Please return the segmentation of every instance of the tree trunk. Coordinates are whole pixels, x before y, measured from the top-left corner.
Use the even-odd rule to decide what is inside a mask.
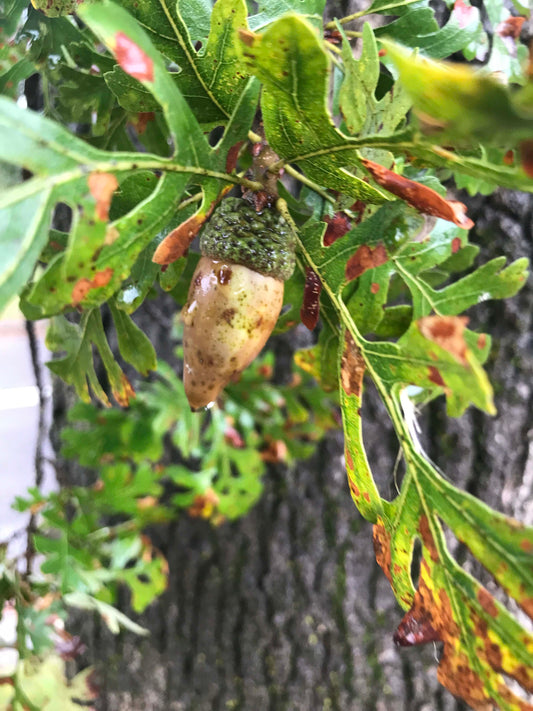
[[[138,620],[152,632],[146,640],[125,633],[113,638],[99,619],[77,616],[72,629],[89,647],[81,662],[96,665],[101,686],[100,711],[212,711],[232,709],[250,710],[431,711],[464,709],[436,680],[437,645],[397,651],[391,637],[402,615],[384,576],[374,560],[370,525],[361,518],[351,501],[345,475],[341,432],[329,434],[311,459],[292,468],[270,467],[261,500],[244,519],[214,528],[204,521],[185,517],[154,532],[154,541],[168,558],[170,575],[168,591]],[[530,284],[513,299],[484,303],[471,312],[471,325],[491,333],[494,340],[488,371],[495,388],[498,414],[494,419],[472,409],[459,420],[446,419],[441,401],[431,405],[421,417],[426,452],[454,482],[506,513],[532,523],[533,451],[530,438],[532,425],[533,337]],[[471,200],[470,214],[477,224],[471,240],[482,245],[482,260],[504,253],[510,259],[530,255],[532,248],[533,198],[503,190],[488,199]],[[369,459],[385,497],[394,497],[397,444],[380,403],[368,387],[364,409],[365,437]],[[168,330],[150,316],[151,328],[159,328],[160,353],[169,352]],[[460,545],[456,553],[470,570],[474,565]],[[65,462],[64,481],[73,476]],[[121,605],[129,615],[127,599]]]

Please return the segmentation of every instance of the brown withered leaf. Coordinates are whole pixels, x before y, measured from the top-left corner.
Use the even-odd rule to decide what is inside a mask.
[[[219,503],[219,498],[215,491],[211,488],[209,488],[202,494],[198,494],[191,505],[188,510],[189,515],[194,518],[201,518],[208,519],[212,518],[215,513]]]
[[[320,294],[322,290],[322,284],[318,276],[311,267],[306,267],[306,273],[303,299],[303,303],[300,312],[301,321],[310,331],[314,330],[318,323],[320,308]]]
[[[437,680],[454,695],[465,700],[469,706],[477,711],[491,711],[496,708],[518,711],[533,711],[533,707],[515,694],[505,685],[505,676],[515,679],[528,693],[533,689],[533,673],[506,645],[507,639],[498,632],[506,626],[504,622],[490,629],[490,621],[498,619],[501,610],[492,595],[476,581],[471,580],[475,594],[472,599],[467,588],[447,584],[454,576],[450,566],[456,565],[447,558],[443,559],[435,542],[428,517],[422,513],[419,520],[418,531],[423,546],[418,587],[412,600],[403,599],[409,606],[394,635],[395,644],[403,647],[438,642],[442,643]],[[381,521],[374,526],[374,540],[377,560],[394,588],[397,551],[391,552],[391,532]],[[524,645],[529,645],[533,640],[524,631]],[[438,526],[436,518],[432,516],[432,526]]]
[[[519,16],[510,16],[505,20],[498,24],[495,31],[503,38],[511,37],[513,39],[519,39],[521,31],[526,18]]]
[[[455,359],[463,365],[467,364],[466,354],[467,350],[467,346],[464,337],[464,331],[469,320],[468,317],[450,316],[428,316],[418,320],[417,324],[420,331],[424,337],[436,343],[441,347],[453,355]]]
[[[153,60],[132,40],[122,32],[118,32],[115,37],[114,53],[119,65],[126,73],[140,81],[146,81],[153,82],[154,74]]]
[[[123,372],[120,377],[120,382],[117,384],[112,384],[112,394],[118,404],[123,407],[127,407],[132,399],[136,397],[135,391],[126,375]]]
[[[395,173],[380,165],[367,159],[360,160],[380,186],[404,200],[420,212],[434,216],[451,222],[464,229],[471,229],[475,224],[466,216],[466,206],[461,202],[445,199],[432,189]]]
[[[388,257],[384,244],[380,243],[373,248],[367,245],[361,245],[353,255],[347,261],[345,269],[345,277],[348,282],[360,276],[369,269],[375,268],[384,264],[388,261]]]
[[[162,265],[167,265],[175,261],[184,256],[192,242],[207,219],[208,215],[204,215],[196,213],[182,223],[168,234],[158,246],[153,256],[153,262]]]
[[[341,212],[337,212],[333,217],[324,216],[323,220],[327,225],[326,231],[323,238],[323,242],[325,246],[330,246],[337,240],[345,235],[352,227],[351,222],[345,214]]]
[[[91,172],[88,177],[88,184],[90,193],[96,201],[95,214],[96,219],[105,223],[108,219],[109,210],[113,193],[118,188],[118,181],[115,175],[109,173],[99,172]]]

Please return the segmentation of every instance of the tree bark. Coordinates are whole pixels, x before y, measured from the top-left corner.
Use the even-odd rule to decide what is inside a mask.
[[[101,686],[100,711],[221,711],[226,709],[284,711],[336,710],[341,711],[457,711],[466,707],[439,686],[435,675],[440,649],[436,646],[396,650],[391,637],[402,616],[386,580],[374,559],[370,525],[363,520],[352,504],[345,476],[342,434],[329,433],[312,458],[293,467],[270,467],[261,500],[244,519],[213,528],[208,523],[185,516],[153,533],[154,542],[168,558],[170,574],[168,591],[138,620],[152,633],[145,640],[125,633],[113,638],[99,619],[77,615],[70,631],[80,635],[88,648],[81,663],[96,665]],[[483,303],[471,312],[471,325],[493,334],[493,347],[487,371],[495,387],[498,414],[494,419],[472,409],[458,420],[446,419],[441,401],[434,402],[421,416],[424,446],[429,455],[454,482],[505,513],[533,523],[533,457],[532,434],[533,331],[530,282],[514,299]],[[488,198],[472,200],[469,214],[477,223],[470,239],[482,246],[482,261],[504,253],[509,259],[532,255],[533,198],[503,190]],[[364,404],[365,438],[370,463],[385,497],[393,498],[396,488],[394,472],[398,446],[381,404],[368,387]],[[151,313],[150,326],[160,352],[170,352],[164,312],[158,324]],[[457,557],[468,569],[481,572],[462,546],[455,546]],[[63,482],[80,477],[64,462]],[[120,605],[130,615],[125,598]]]

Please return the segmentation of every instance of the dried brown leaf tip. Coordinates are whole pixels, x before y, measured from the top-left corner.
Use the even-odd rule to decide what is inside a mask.
[[[380,243],[373,248],[367,245],[361,245],[353,255],[347,261],[345,269],[345,277],[348,282],[360,276],[369,269],[375,268],[384,264],[388,261],[388,256],[385,247]]]
[[[464,331],[468,322],[468,317],[444,316],[430,316],[419,319],[418,324],[418,328],[424,337],[432,341],[447,351],[459,362],[463,365],[467,365],[467,347],[464,337]]]
[[[306,267],[306,274],[303,298],[303,304],[300,311],[300,315],[302,322],[310,331],[314,330],[318,322],[320,306],[320,295],[322,288],[322,283],[317,275],[311,267]]]
[[[106,222],[108,219],[109,210],[113,193],[118,188],[118,182],[116,176],[110,173],[98,172],[91,172],[88,177],[88,184],[90,193],[96,202],[95,213],[95,217],[100,221]]]
[[[323,238],[324,246],[330,246],[337,240],[345,235],[350,230],[352,226],[351,222],[345,214],[341,212],[337,212],[332,218],[327,216],[323,218],[327,225],[326,231]]]
[[[175,261],[184,255],[197,234],[205,222],[208,216],[197,213],[186,220],[168,234],[158,246],[153,256],[153,262],[162,265],[167,265]]]
[[[130,38],[122,32],[118,32],[115,37],[115,46],[114,50],[115,56],[119,65],[126,73],[140,81],[146,81],[153,82],[154,74],[153,60]]]
[[[434,190],[402,176],[370,160],[362,159],[362,163],[379,185],[404,200],[420,212],[434,216],[451,222],[464,229],[470,229],[475,225],[466,214],[466,206],[461,202],[445,199]]]

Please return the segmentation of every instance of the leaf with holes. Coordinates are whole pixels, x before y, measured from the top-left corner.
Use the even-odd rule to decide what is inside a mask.
[[[231,114],[248,78],[243,70],[237,51],[237,29],[246,27],[246,4],[241,0],[219,0],[214,6],[211,18],[210,30],[206,45],[198,51],[193,45],[184,16],[188,17],[189,9],[182,14],[181,9],[183,2],[171,3],[163,0],[156,5],[148,0],[128,0],[121,5],[132,14],[146,30],[158,50],[179,67],[179,72],[174,74],[176,84],[199,121],[207,125],[225,124]]]

